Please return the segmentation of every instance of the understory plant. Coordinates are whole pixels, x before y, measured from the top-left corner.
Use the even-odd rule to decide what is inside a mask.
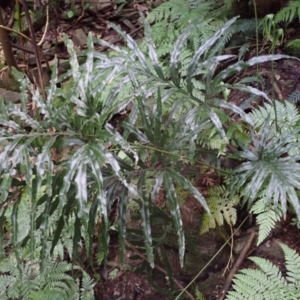
[[[280,102],[276,101],[272,103],[267,103],[258,107],[248,114],[253,126],[247,139],[237,139],[235,145],[241,149],[235,151],[234,157],[238,165],[227,177],[225,186],[214,186],[209,191],[207,199],[211,214],[204,213],[201,232],[205,232],[211,228],[224,225],[224,221],[230,226],[235,225],[237,214],[236,208],[238,204],[244,204],[256,217],[256,221],[259,226],[258,245],[269,235],[277,222],[285,216],[288,210],[299,219],[300,215],[300,209],[298,196],[300,187],[299,182],[300,167],[299,163],[300,143],[299,136],[300,116],[297,107],[288,101]]]
[[[284,40],[284,36],[285,30],[288,26],[290,24],[297,19],[300,20],[300,5],[299,1],[293,0],[285,3],[285,5],[275,14],[268,14],[260,21],[259,28],[262,29],[265,39],[272,43],[271,49],[274,50],[276,46],[281,45]],[[289,53],[293,53],[291,48]],[[284,29],[283,27],[284,24]]]
[[[69,227],[67,225],[63,230],[60,238],[55,247],[52,255],[50,255],[51,244],[50,240],[53,239],[53,234],[58,218],[57,211],[49,218],[49,223],[48,230],[42,227],[36,230],[31,238],[30,243],[25,242],[30,232],[31,221],[28,215],[32,214],[31,201],[24,191],[18,205],[18,214],[14,216],[15,220],[11,220],[13,206],[9,207],[5,214],[6,220],[4,226],[6,255],[2,254],[0,262],[0,299],[6,300],[21,299],[62,299],[76,299],[89,300],[94,299],[94,283],[90,276],[79,266],[65,260],[66,256],[72,258],[73,250],[73,242],[74,226]],[[42,216],[43,210],[43,205],[41,205],[36,212],[36,220]],[[13,221],[17,227],[17,235],[12,234]],[[37,198],[43,197],[44,193],[43,186]],[[42,249],[42,242],[46,242],[46,247]],[[74,221],[74,215],[70,221]],[[32,250],[32,245],[34,245],[34,250]]]
[[[250,257],[249,259],[255,263],[258,268],[254,269],[243,269],[233,278],[233,290],[228,292],[226,299],[227,300],[251,299],[256,300],[281,299],[299,299],[300,295],[299,287],[300,273],[300,256],[296,251],[281,243],[281,247],[284,253],[285,261],[286,275],[283,275],[282,271],[278,267],[268,260],[260,257]]]
[[[234,18],[226,23],[194,51],[188,63],[180,64],[179,58],[193,28],[193,24],[187,27],[176,41],[168,57],[162,59],[158,54],[154,45],[149,24],[145,21],[145,41],[148,51],[143,51],[134,40],[114,25],[110,24],[124,39],[128,48],[120,48],[101,40],[94,40],[88,35],[87,50],[79,55],[85,57],[85,62],[80,66],[72,42],[65,38],[70,57],[71,70],[60,79],[57,74],[57,65],[53,67],[51,81],[45,100],[30,83],[28,79],[18,72],[13,73],[20,82],[21,106],[0,99],[0,141],[2,149],[0,155],[1,192],[0,199],[0,223],[3,227],[7,218],[11,218],[12,246],[17,246],[19,228],[16,222],[19,213],[18,208],[24,191],[28,196],[30,230],[21,245],[28,245],[30,254],[35,250],[34,236],[39,229],[42,233],[39,261],[42,267],[49,244],[47,239],[52,217],[57,215],[49,256],[53,254],[65,228],[72,225],[72,257],[75,261],[83,239],[87,253],[91,258],[93,242],[97,235],[99,261],[105,263],[109,244],[112,206],[117,205],[117,221],[121,261],[124,256],[126,233],[126,213],[129,200],[136,199],[139,206],[145,248],[150,266],[154,265],[153,246],[149,208],[160,192],[164,192],[168,213],[172,216],[178,240],[180,262],[182,266],[185,249],[185,241],[179,204],[175,188],[179,185],[196,199],[209,214],[209,209],[205,199],[189,178],[182,173],[183,167],[188,163],[192,166],[207,158],[205,154],[209,151],[214,159],[227,154],[226,148],[231,142],[242,149],[239,158],[244,160],[236,170],[232,182],[237,188],[245,190],[245,201],[252,202],[264,183],[266,187],[266,201],[280,201],[285,214],[287,196],[299,217],[295,192],[299,170],[296,156],[283,157],[291,150],[290,136],[273,135],[270,140],[271,124],[266,125],[259,137],[253,128],[253,121],[243,109],[228,101],[224,94],[235,89],[262,97],[271,104],[271,100],[265,93],[250,85],[250,80],[244,79],[231,85],[227,80],[240,71],[257,64],[289,57],[282,55],[252,57],[249,61],[231,60],[235,55],[220,54],[224,46],[223,42],[237,18]],[[242,131],[251,132],[251,143],[239,145],[235,140]],[[108,55],[94,50],[94,42],[109,47],[114,51]],[[4,256],[4,232],[0,231],[0,248]],[[210,138],[219,141],[212,151]],[[27,111],[31,100],[34,104],[35,111]],[[119,121],[125,110],[128,115],[125,121]],[[275,175],[269,175],[271,166]],[[63,84],[69,78],[71,84]],[[39,197],[42,187],[45,193]],[[209,137],[203,143],[203,136]],[[30,99],[27,89],[32,93]],[[292,173],[286,169],[292,167]]]

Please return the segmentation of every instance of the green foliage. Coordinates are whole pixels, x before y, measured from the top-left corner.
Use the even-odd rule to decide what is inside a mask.
[[[206,300],[205,296],[199,291],[197,287],[195,289],[195,294],[196,300]]]
[[[94,299],[93,293],[93,288],[94,284],[90,277],[84,272],[81,286],[77,284],[75,279],[70,274],[71,271],[76,271],[78,268],[67,262],[57,262],[50,260],[44,263],[44,270],[40,271],[38,260],[30,260],[17,264],[23,257],[15,257],[11,254],[10,258],[5,260],[0,263],[0,270],[2,274],[0,277],[0,298],[10,300],[22,298],[23,299],[74,299]]]
[[[226,187],[222,186],[216,186],[209,189],[208,194],[207,203],[210,210],[210,215],[206,213],[204,214],[201,229],[201,233],[207,232],[210,228],[216,228],[216,226],[224,226],[224,219],[227,224],[231,226],[235,225],[237,218],[237,212],[235,207],[239,202],[239,195],[235,195],[230,192]]]
[[[293,39],[295,40],[291,40],[285,45],[284,49],[285,48],[286,53],[290,54],[288,55],[293,55],[297,57],[300,57],[300,39]]]
[[[291,0],[286,3],[285,7],[284,7],[276,14],[275,19],[275,23],[277,24],[281,22],[290,23],[296,18],[300,19],[300,5],[299,1],[295,0]]]
[[[299,150],[299,143],[298,139],[300,127],[298,126],[299,115],[296,108],[292,104],[287,102],[283,104],[275,102],[274,106],[268,105],[253,112],[250,116],[253,122],[256,126],[250,130],[251,142],[248,144],[240,145],[242,150],[239,153],[238,157],[244,161],[235,169],[231,184],[234,190],[243,189],[244,196],[244,200],[251,204],[253,200],[259,198],[261,190],[263,193],[266,203],[273,203],[276,207],[280,201],[283,214],[285,215],[287,210],[287,201],[291,204],[298,218],[300,218],[300,208],[297,191],[300,187],[299,182],[300,177]],[[275,114],[275,106],[278,114]]]
[[[272,49],[274,50],[275,46],[282,43],[284,36],[284,32],[282,28],[280,28],[280,24],[285,23],[285,27],[298,17],[300,20],[300,3],[296,0],[287,1],[285,7],[284,7],[274,15],[272,14],[267,15],[260,21],[259,28],[263,30],[264,35],[266,39],[272,41]]]
[[[259,107],[251,112],[249,115],[256,129],[261,135],[264,129],[264,125],[268,122],[270,127],[268,134],[269,138],[280,135],[289,135],[293,130],[293,129],[299,125],[300,117],[297,107],[291,103],[287,102],[288,101],[282,102],[276,101],[274,105],[266,103],[264,106]],[[279,133],[277,128],[281,128],[280,129]]]
[[[221,16],[221,12],[224,11],[216,1],[208,0],[187,0],[183,1],[177,0],[171,0],[163,3],[150,12],[147,18],[150,23],[154,23],[152,27],[152,32],[155,44],[159,46],[158,51],[158,55],[163,55],[171,53],[172,48],[179,36],[187,28],[189,24],[193,24],[193,29],[190,33],[189,40],[191,48],[195,51],[203,42],[209,38],[223,25],[225,20]]]
[[[275,47],[282,44],[284,36],[284,32],[282,28],[279,27],[275,20],[277,18],[272,14],[268,14],[270,15],[266,15],[260,22],[259,25],[259,29],[262,29],[263,33],[264,36],[266,40],[271,42],[272,46],[271,47],[271,52],[274,51]]]
[[[255,257],[249,258],[255,263],[256,263],[259,269],[243,269],[233,278],[233,291],[228,291],[226,299],[228,300],[253,299],[257,300],[278,299],[299,299],[300,295],[299,287],[300,271],[300,256],[296,252],[285,245],[281,244],[281,246],[285,256],[285,264],[287,271],[287,275],[284,277],[279,268],[271,263],[271,262],[263,258]]]
[[[222,1],[200,0],[187,0],[183,1],[177,0],[170,0],[164,2],[149,13],[147,20],[152,24],[152,33],[153,39],[157,47],[157,52],[159,56],[164,58],[170,54],[173,46],[180,35],[185,31],[187,27],[190,27],[189,37],[185,46],[182,52],[179,56],[179,63],[181,64],[182,74],[184,75],[186,68],[185,69],[186,58],[190,59],[195,51],[218,30],[221,29],[229,15],[232,15],[232,8],[235,2],[231,0]],[[214,50],[209,50],[219,54],[222,47],[240,47],[238,59],[242,59],[250,46],[249,42],[251,38],[255,37],[257,30],[257,21],[254,19],[240,19],[224,33],[219,39]]]
[[[72,257],[73,248],[72,239],[71,239],[73,231],[66,227],[62,232],[60,239],[55,248],[51,257],[50,254],[51,242],[47,241],[53,239],[53,233],[58,217],[56,212],[49,219],[49,231],[41,229],[35,231],[30,243],[23,247],[22,244],[30,233],[31,218],[29,217],[32,213],[31,202],[26,193],[23,193],[22,197],[18,206],[18,211],[16,223],[19,229],[17,237],[13,237],[11,234],[6,236],[5,244],[7,255],[0,262],[0,299],[41,299],[94,299],[93,281],[84,271],[68,262],[64,261],[65,253]],[[5,214],[7,218],[5,225],[6,230],[12,230],[12,223],[9,218],[12,213],[12,207],[9,207]],[[35,220],[36,222],[42,215],[43,207],[38,207]],[[39,199],[45,195],[42,187],[42,193],[36,197]],[[43,252],[42,243],[47,244]],[[31,249],[34,244],[34,251]]]
[[[208,213],[209,209],[202,194],[193,186],[192,182],[181,174],[184,163],[188,161],[193,165],[209,144],[198,145],[201,135],[216,136],[224,143],[219,143],[220,151],[230,142],[226,130],[235,124],[226,112],[240,116],[240,122],[251,128],[253,122],[243,109],[227,101],[223,94],[235,88],[270,100],[266,94],[248,85],[249,82],[225,83],[227,79],[248,67],[287,57],[282,55],[252,57],[249,61],[232,61],[218,72],[217,67],[223,62],[227,62],[235,55],[220,55],[236,19],[227,22],[186,58],[184,70],[180,64],[180,59],[193,28],[188,26],[178,38],[168,56],[164,60],[158,55],[152,38],[149,24],[145,23],[145,50],[115,25],[111,24],[128,45],[121,49],[102,40],[95,41],[114,50],[110,55],[94,51],[94,43],[90,34],[87,43],[87,50],[79,55],[85,56],[85,62],[80,65],[72,43],[68,38],[64,39],[70,55],[71,70],[58,80],[56,65],[53,69],[51,81],[45,100],[22,74],[15,72],[21,91],[21,106],[0,100],[0,144],[2,148],[0,156],[1,195],[0,200],[1,209],[0,224],[4,224],[7,217],[11,219],[12,246],[16,247],[19,242],[18,210],[24,190],[29,198],[29,231],[22,244],[28,244],[30,253],[34,252],[36,231],[41,232],[41,261],[45,261],[47,249],[53,254],[66,228],[71,227],[72,258],[76,260],[78,249],[84,239],[87,252],[90,256],[96,227],[99,239],[98,248],[98,258],[105,260],[108,252],[111,208],[118,198],[118,228],[121,259],[125,248],[127,205],[132,198],[140,203],[140,214],[145,248],[150,265],[154,265],[153,242],[151,230],[150,205],[156,198],[162,187],[165,192],[167,205],[175,226],[179,249],[180,261],[182,265],[185,245],[180,209],[177,199],[176,186],[180,186],[194,197]],[[282,157],[286,150],[289,140],[279,143],[283,148],[274,147],[276,162],[283,160],[283,173],[291,163]],[[131,112],[125,121],[119,124],[122,128],[122,134],[112,124],[116,115],[123,113],[128,104],[132,104]],[[298,169],[296,162],[289,171],[289,179],[283,179],[294,187]],[[74,84],[72,89],[59,88],[57,83],[71,76]],[[32,114],[27,109],[27,105],[32,99],[38,110]],[[245,173],[250,182],[246,189],[257,179],[253,174]],[[53,235],[50,248],[46,237],[51,228]],[[55,226],[51,227],[51,218],[55,219]],[[278,146],[277,141],[271,139],[270,143]],[[241,186],[246,182],[242,180],[236,186]],[[31,100],[27,93],[27,89],[32,94]],[[270,140],[259,139],[259,143]],[[210,127],[214,135],[208,133]],[[291,197],[293,205],[297,201]],[[3,242],[0,248],[2,252],[4,247]],[[293,190],[289,188],[290,198]],[[277,188],[285,189],[286,185]],[[289,158],[296,161],[296,157]]]
[[[275,207],[271,204],[266,202],[264,198],[262,198],[257,201],[254,204],[250,210],[250,212],[251,212],[256,215],[256,222],[259,226],[258,238],[257,245],[258,245],[263,242],[265,238],[267,238],[271,231],[275,226],[277,222],[281,220],[282,216],[282,212],[280,208],[279,207]]]
[[[296,104],[299,103],[300,97],[300,91],[298,90],[293,91],[291,94],[290,93],[286,99],[286,101]]]
[[[43,265],[45,266],[43,273],[39,268],[38,261],[31,260],[23,263],[17,266],[17,261],[22,258],[12,256],[7,260],[5,260],[0,263],[0,269],[2,273],[0,276],[0,285],[1,289],[0,296],[1,299],[18,299],[22,296],[22,299],[84,299],[94,299],[93,294],[93,283],[89,276],[84,273],[83,278],[82,287],[78,286],[74,278],[69,274],[71,270],[75,271],[77,268],[66,262],[61,262],[49,261]]]

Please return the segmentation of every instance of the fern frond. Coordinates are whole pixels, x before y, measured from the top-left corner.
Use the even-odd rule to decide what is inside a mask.
[[[264,107],[260,107],[251,112],[249,115],[252,120],[254,124],[255,128],[263,130],[263,126],[268,120],[272,124],[270,129],[269,136],[270,137],[274,136],[277,132],[276,127],[277,126],[281,129],[280,132],[281,135],[292,130],[300,119],[299,113],[295,105],[287,101],[283,102],[276,101],[275,105],[269,104],[265,104]],[[275,106],[276,108],[276,115],[275,112]]]
[[[252,257],[249,259],[256,263],[259,269],[244,269],[234,276],[233,283],[233,290],[227,293],[226,300],[252,299],[255,300],[299,299],[300,295],[299,284],[300,268],[300,256],[296,252],[285,245],[280,244],[284,252],[288,277],[284,278],[279,268],[269,261],[263,258],[257,257]]]
[[[295,285],[300,286],[300,257],[298,253],[295,250],[288,247],[284,244],[280,244],[281,247],[284,253],[286,264],[287,274],[287,278],[288,282],[294,283]]]
[[[239,157],[246,160],[237,167],[234,171],[234,175],[231,184],[234,190],[244,187],[244,200],[250,204],[259,197],[259,192],[265,189],[265,197],[267,202],[273,203],[276,207],[280,201],[282,211],[285,216],[287,209],[287,201],[289,201],[300,220],[300,207],[297,192],[300,186],[299,181],[300,175],[299,171],[300,167],[296,153],[299,152],[299,143],[298,141],[300,126],[295,126],[299,116],[293,105],[287,102],[281,104],[276,102],[276,109],[282,108],[278,110],[277,123],[280,129],[278,133],[276,126],[274,108],[270,107],[270,110],[258,109],[252,116],[256,115],[254,119],[256,125],[261,123],[264,118],[264,122],[255,132],[251,131],[251,147],[249,144],[239,153]],[[286,110],[294,112],[295,119],[291,119]],[[260,116],[260,121],[257,116]]]
[[[227,224],[232,225],[236,224],[237,217],[237,213],[235,207],[238,203],[239,199],[238,195],[233,195],[223,186],[216,186],[208,190],[209,197],[208,195],[207,203],[209,207],[211,214],[209,215],[206,213],[204,214],[200,233],[206,232],[210,229],[216,227],[216,225],[221,226],[223,225],[225,220]]]
[[[80,299],[83,300],[94,300],[94,289],[93,289],[95,285],[94,280],[85,272],[83,272],[82,282],[80,290]]]
[[[250,212],[252,212],[256,215],[256,221],[259,226],[258,238],[257,245],[258,245],[266,238],[267,238],[271,231],[275,226],[276,224],[282,217],[283,216],[282,211],[279,207],[275,207],[269,203],[267,203],[265,199],[263,198],[262,198],[257,201],[256,201],[250,210]]]
[[[249,37],[255,36],[256,35],[257,25],[258,19],[257,21],[254,17],[253,19],[239,19],[234,26],[235,31],[238,32],[242,32],[244,36]]]
[[[287,96],[286,101],[290,102],[294,104],[295,104],[299,103],[300,99],[300,90],[296,90],[294,91]]]
[[[191,12],[195,16],[208,11],[212,10],[215,5],[214,1],[194,0],[171,0],[163,3],[150,12],[147,18],[150,23],[154,22],[158,22],[163,20],[167,20],[171,22],[187,19],[186,18],[191,16]]]
[[[240,47],[239,52],[238,59],[240,60],[244,58],[245,55],[249,50],[250,43],[245,43]]]
[[[297,16],[300,20],[300,5],[299,1],[295,0],[293,0],[287,2],[287,6],[281,9],[275,16],[274,22],[277,24],[281,22],[285,22],[289,23],[292,22]]]

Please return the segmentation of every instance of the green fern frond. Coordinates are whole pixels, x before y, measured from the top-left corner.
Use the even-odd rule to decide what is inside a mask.
[[[296,0],[292,0],[287,2],[287,6],[281,9],[275,16],[274,22],[277,24],[281,22],[285,22],[289,23],[292,22],[297,16],[300,20],[300,2]]]
[[[211,10],[215,5],[214,1],[194,0],[171,0],[163,3],[150,12],[147,18],[149,23],[162,21],[163,20],[167,20],[171,22],[187,19],[185,18],[189,17],[192,12],[195,17],[198,14],[199,17],[199,11],[201,13]]]
[[[175,42],[179,36],[187,27],[187,26],[192,24],[193,29],[190,34],[188,41],[189,47],[194,51],[199,48],[200,45],[209,38],[220,28],[224,25],[223,17],[225,10],[225,6],[217,3],[211,0],[171,0],[163,3],[151,11],[146,19],[151,23],[154,23],[152,27],[152,36],[155,44],[160,46],[157,49],[159,57],[170,53]],[[228,36],[227,39],[223,39],[222,41],[223,45],[229,38]]]
[[[45,263],[45,269],[43,273],[39,268],[39,263],[28,261],[21,265],[17,268],[15,259],[14,261],[11,254],[10,258],[5,260],[6,264],[0,263],[0,272],[9,274],[0,275],[0,299],[8,299],[12,300],[21,297],[24,299],[66,299],[71,300],[76,299],[75,294],[80,295],[81,299],[93,299],[93,288],[94,284],[91,278],[83,272],[82,276],[82,285],[80,289],[73,276],[69,275],[70,271],[75,269],[78,270],[79,268],[65,261],[56,263],[52,260]],[[19,268],[23,274],[20,277]]]
[[[201,135],[199,135],[199,139],[198,141],[201,146],[205,148],[215,150],[219,150],[223,148],[225,143],[223,139],[221,137],[217,129],[212,127],[213,126],[209,125],[201,132]]]
[[[300,287],[300,257],[298,253],[295,250],[288,247],[284,244],[280,244],[283,250],[285,257],[287,272],[287,281],[293,283]]]
[[[254,18],[252,19],[241,19],[237,20],[236,24],[235,24],[234,28],[236,32],[241,32],[247,37],[251,37],[255,36],[257,28],[257,23],[258,21]]]
[[[300,115],[296,106],[291,103],[286,101],[282,102],[276,101],[275,105],[271,104],[265,104],[264,107],[260,107],[251,112],[249,115],[252,120],[254,124],[255,128],[262,130],[265,123],[268,121],[272,124],[270,130],[269,136],[271,137],[275,135],[277,131],[275,126],[277,126],[281,129],[280,132],[281,135],[292,130],[299,121]],[[275,112],[275,106],[276,108],[276,115]]]
[[[233,195],[223,186],[216,186],[208,190],[208,195],[207,203],[209,207],[211,214],[209,215],[206,213],[204,214],[200,233],[204,233],[211,229],[216,228],[217,225],[221,227],[224,223],[224,219],[227,224],[232,225],[236,223],[237,218],[237,214],[235,206],[239,203],[239,195]]]
[[[249,51],[250,43],[245,43],[240,47],[239,52],[238,59],[240,60],[244,58],[245,54]]]
[[[294,91],[287,96],[286,101],[290,102],[294,104],[295,104],[299,103],[300,99],[300,90],[296,90]]]
[[[82,282],[80,290],[80,299],[83,300],[94,300],[94,289],[95,283],[93,279],[85,272],[83,272]]]
[[[226,300],[234,300],[247,299],[256,300],[299,299],[300,297],[299,283],[300,273],[300,256],[296,252],[285,245],[280,244],[285,255],[287,274],[284,278],[278,267],[271,262],[263,258],[257,257],[253,257],[249,258],[258,266],[258,269],[244,269],[234,276],[233,283],[233,291],[227,292]]]
[[[254,204],[250,210],[250,212],[254,213],[256,216],[256,221],[259,226],[258,238],[257,245],[258,245],[266,238],[267,238],[271,231],[275,226],[277,222],[283,217],[282,210],[278,207],[275,208],[272,204],[266,203],[266,199],[262,198],[257,201]]]

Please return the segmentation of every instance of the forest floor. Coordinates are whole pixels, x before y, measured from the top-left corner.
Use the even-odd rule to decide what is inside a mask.
[[[146,259],[136,240],[128,238],[124,264],[120,265],[119,260],[118,237],[112,234],[108,259],[106,267],[96,265],[87,267],[89,274],[99,281],[95,287],[95,299],[108,300],[150,300],[157,299],[164,300],[171,299],[167,293],[171,291],[171,286],[175,283],[175,289],[179,290],[187,285],[198,274],[190,270],[182,271],[179,265],[176,244],[165,244],[159,250],[158,256],[162,256],[164,250],[169,259],[170,266],[163,265],[162,261],[158,261],[154,269],[145,267]],[[55,46],[55,41],[60,39],[63,33],[67,34],[73,41],[78,50],[85,50],[88,31],[92,32],[93,36],[103,39],[114,45],[122,45],[122,39],[108,26],[107,21],[117,24],[135,39],[143,38],[143,28],[139,21],[139,11],[147,12],[151,8],[143,4],[126,5],[121,9],[110,1],[94,1],[94,7],[90,6],[83,11],[80,1],[75,5],[76,11],[75,15],[71,17],[67,12],[71,11],[70,5],[61,0],[62,4],[54,9],[48,25],[44,24],[36,29],[36,36],[39,41],[46,31],[43,44],[43,50],[48,51],[50,59],[56,54],[60,60],[67,59],[67,51],[61,43]],[[259,67],[259,71],[265,78],[264,90],[274,91],[277,99],[284,99],[300,88],[300,62],[290,61],[277,61],[272,78],[271,64],[264,64]],[[282,268],[283,262],[283,255],[277,252],[279,242],[283,242],[300,253],[300,233],[298,229],[290,224],[292,220],[288,217],[279,224],[270,237],[260,248],[252,247],[251,255],[259,255],[269,259]],[[195,288],[204,293],[207,299],[218,299],[218,295],[222,290],[222,286],[228,273],[227,262],[232,266],[230,252],[225,252],[225,259],[220,264],[213,262],[205,272],[196,281],[189,290],[195,295]],[[202,209],[192,197],[187,197],[183,202],[181,209],[185,229],[194,228],[193,234],[196,238],[196,243],[203,244],[203,238],[201,241],[198,216],[202,214]],[[217,174],[209,170],[194,183],[204,196],[209,187],[219,183]],[[241,228],[234,238],[233,243],[241,237],[249,235],[249,228],[254,228],[254,222],[248,222],[248,225]],[[246,97],[242,92],[234,91],[231,95],[229,101],[239,105]],[[128,220],[133,229],[139,229],[141,225],[137,222],[131,220],[129,215]],[[34,56],[29,52],[25,55],[28,62],[33,61],[30,67],[34,68]],[[256,67],[237,75],[241,77],[258,71]],[[157,200],[157,204],[163,211],[164,205],[164,199],[163,194]],[[167,279],[170,267],[177,282],[173,282]],[[8,21],[13,15],[13,11],[7,7],[6,12]],[[252,267],[251,263],[245,260],[241,267]],[[83,254],[82,259],[85,265],[89,264],[89,260],[85,259]],[[98,51],[108,51],[103,47],[98,47]],[[209,288],[204,286],[211,279]],[[255,53],[249,53],[248,58],[255,55]],[[189,295],[185,294],[185,299],[189,299]],[[193,251],[187,247],[187,252]],[[192,264],[197,264],[197,259]],[[18,62],[22,63],[21,57]]]

